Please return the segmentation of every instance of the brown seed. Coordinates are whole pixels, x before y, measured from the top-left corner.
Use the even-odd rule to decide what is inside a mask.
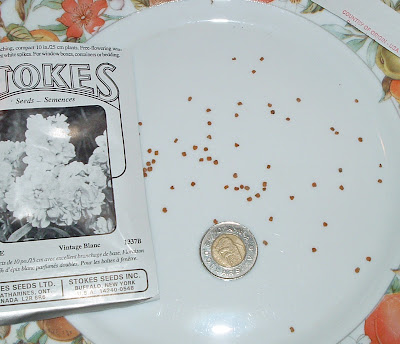
[[[240,189],[244,189],[244,185],[242,183],[240,186]]]
[[[343,169],[341,168],[338,169],[339,173],[342,173]]]
[[[270,169],[271,167],[271,165],[267,165],[267,167],[265,168]]]
[[[233,178],[237,178],[238,176],[237,172],[236,174],[235,172],[233,175]]]
[[[153,164],[157,163],[156,162],[155,158],[154,160],[153,158],[151,162],[153,163],[151,164]]]
[[[263,187],[266,187],[267,186],[267,182],[265,180],[262,184]]]
[[[207,139],[210,139],[211,141],[212,137],[211,135],[207,135]]]
[[[333,127],[330,128],[331,131],[335,131],[335,128]]]
[[[312,252],[314,253],[318,250],[316,248],[312,248]]]
[[[248,197],[247,200],[249,202],[253,201],[252,200],[252,197]]]
[[[214,219],[213,222],[214,224],[218,224],[218,223],[217,219]]]
[[[328,223],[327,222],[323,222],[323,226],[326,227],[328,226]]]
[[[273,217],[271,217],[273,216],[269,217],[269,221],[272,222],[273,221]]]
[[[151,172],[153,168],[150,166],[149,168],[148,166],[148,171]]]
[[[239,144],[237,143],[235,143],[235,147],[239,147]]]
[[[208,147],[204,147],[203,149],[204,151],[208,151]]]
[[[198,148],[198,146],[194,145],[193,148],[193,150],[197,150]]]
[[[239,106],[243,105],[244,104],[240,101],[236,104]]]
[[[290,200],[293,200],[294,198],[294,196],[290,196]]]
[[[186,152],[182,152],[182,156],[186,157],[185,156],[188,154]]]
[[[150,148],[146,151],[149,153],[153,152],[152,151],[152,149]]]
[[[256,193],[255,196],[256,198],[260,198],[260,193]]]
[[[155,150],[154,155],[158,156],[159,152],[157,150],[156,152]]]
[[[178,142],[178,138],[175,138],[174,143],[177,143]]]
[[[212,159],[211,155],[210,157],[209,155],[207,158],[207,161],[211,161]]]
[[[143,168],[143,172],[146,172],[147,170],[147,168]]]
[[[272,104],[270,103],[266,104],[269,106],[267,107],[272,107]]]
[[[244,189],[248,191],[250,190],[250,187],[249,186],[245,186]]]
[[[363,141],[362,137],[359,137],[358,140],[359,142],[363,142]]]
[[[192,181],[191,184],[192,188],[193,187],[197,184],[196,183]]]
[[[286,121],[290,121],[290,118],[288,117],[287,116]]]
[[[174,190],[175,189],[173,185],[169,188],[172,190]]]
[[[335,135],[339,135],[339,132],[337,131],[335,131]]]
[[[206,123],[210,126],[213,124],[211,123],[213,122],[209,121]]]
[[[358,266],[355,270],[356,273],[359,273],[360,272],[360,268]]]
[[[295,330],[293,327],[290,327],[290,331],[293,333]]]
[[[147,173],[144,172],[143,175],[145,177],[147,177]]]
[[[236,60],[236,57],[233,57],[232,60]]]
[[[225,185],[224,188],[224,189],[228,189],[229,187],[229,185]]]
[[[271,114],[275,114],[275,110],[271,110],[270,112]]]
[[[204,158],[199,158],[199,162],[203,162],[204,160]]]
[[[255,74],[256,72],[256,70],[252,70],[252,74]]]
[[[263,240],[263,243],[266,247],[268,244],[269,243],[265,240]]]
[[[240,116],[239,115],[238,113],[235,113],[235,116],[236,118]]]
[[[343,185],[340,185],[339,188],[340,190],[344,190],[344,189]]]
[[[211,112],[211,110],[212,109],[208,108],[207,107],[206,112]]]
[[[188,98],[189,103],[192,99],[192,97],[190,95]]]
[[[382,164],[379,164],[379,167],[382,168]]]
[[[262,191],[266,191],[266,188],[264,187],[263,186]]]
[[[218,160],[214,160],[213,164],[214,162],[214,165],[218,165],[219,161],[218,163]]]
[[[165,207],[161,210],[165,213],[167,212],[167,208]]]
[[[354,100],[356,104],[357,103],[360,101],[357,99]]]
[[[314,188],[317,187],[317,183],[313,182],[312,184],[312,188],[313,186]]]
[[[138,125],[141,126],[142,126],[143,123],[142,122],[138,122]]]
[[[149,162],[146,162],[146,166],[151,166],[151,162],[147,161]]]
[[[378,179],[378,183],[382,183],[382,179]]]
[[[263,61],[264,59],[264,57],[260,57],[260,61]]]
[[[234,190],[237,191],[239,190],[239,187],[234,187]]]
[[[296,98],[297,103],[298,102],[301,102],[301,99],[300,98]]]
[[[366,259],[369,263],[371,261],[371,257],[367,256],[369,257],[366,257]]]

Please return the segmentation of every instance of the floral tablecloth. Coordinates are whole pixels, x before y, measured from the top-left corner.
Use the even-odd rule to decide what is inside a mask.
[[[8,0],[0,1],[0,42],[17,41],[55,41],[84,43],[91,37],[111,24],[133,13],[169,0]],[[340,40],[361,57],[382,82],[382,101],[391,101],[400,102],[400,59],[351,25],[332,15],[311,0],[259,0],[289,10],[314,22],[328,31]],[[397,276],[399,270],[393,270],[394,279],[376,308],[357,329],[343,340],[340,344],[395,344],[400,343],[400,280]],[[80,333],[86,329],[76,329],[64,317],[33,322],[4,326],[0,326],[0,343],[26,344],[37,343],[43,344],[64,343],[83,344],[92,342]],[[375,0],[382,1],[396,11],[400,12],[400,0]]]

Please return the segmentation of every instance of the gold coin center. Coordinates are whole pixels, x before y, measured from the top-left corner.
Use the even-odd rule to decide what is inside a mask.
[[[222,234],[214,240],[211,249],[212,256],[215,261],[220,265],[226,268],[234,267],[240,264],[244,260],[246,253],[246,249],[245,245],[241,239],[237,236],[233,234]]]

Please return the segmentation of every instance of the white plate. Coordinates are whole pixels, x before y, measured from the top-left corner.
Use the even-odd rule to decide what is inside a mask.
[[[108,343],[336,343],[361,322],[382,296],[400,259],[398,223],[399,219],[400,121],[392,102],[379,103],[381,88],[377,79],[357,56],[334,37],[301,17],[271,6],[241,1],[215,3],[188,1],[164,5],[135,15],[109,28],[89,43],[113,42],[134,49],[144,163],[157,159],[146,179],[147,193],[159,275],[161,297],[159,301],[101,312],[69,317],[72,322],[97,344]],[[259,246],[259,257],[254,267],[243,279],[227,282],[213,277],[202,265],[199,255],[199,241],[214,219],[244,223],[255,236]],[[251,187],[235,191],[233,187],[242,185]],[[268,183],[267,191],[261,191],[264,180]]]

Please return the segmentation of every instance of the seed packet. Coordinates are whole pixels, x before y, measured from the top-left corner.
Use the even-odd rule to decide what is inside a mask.
[[[158,295],[157,277],[144,188],[137,120],[132,58],[119,47],[50,43],[24,43],[4,43],[0,48],[0,313],[0,325],[62,314],[66,312],[96,305],[151,299]]]

